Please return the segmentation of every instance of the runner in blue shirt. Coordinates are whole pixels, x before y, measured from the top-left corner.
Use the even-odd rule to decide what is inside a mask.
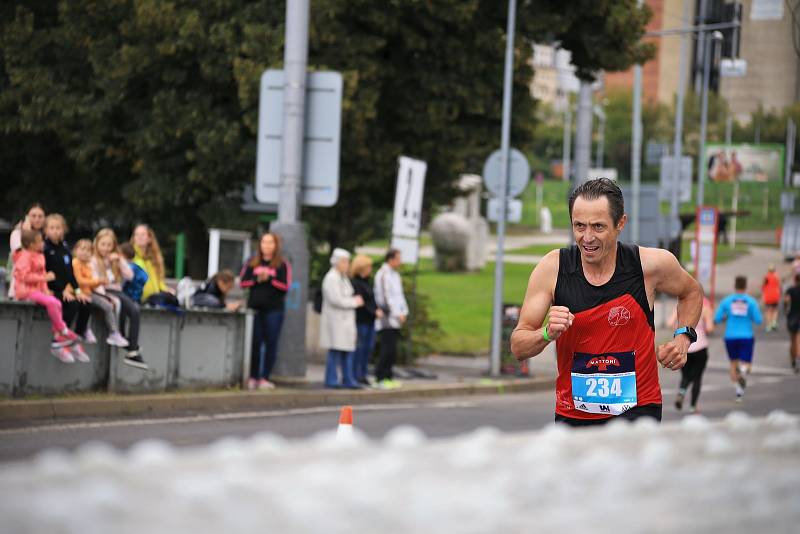
[[[745,374],[749,374],[751,370],[754,345],[754,337],[753,324],[758,325],[762,323],[762,318],[757,301],[751,296],[746,293],[747,279],[743,276],[736,276],[735,281],[735,293],[725,298],[721,301],[714,318],[716,324],[727,321],[724,338],[730,362],[730,377],[736,388],[736,401],[741,402],[746,384]]]

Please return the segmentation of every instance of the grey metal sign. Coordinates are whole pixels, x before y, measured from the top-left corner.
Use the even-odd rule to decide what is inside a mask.
[[[338,201],[342,88],[342,78],[339,72],[309,72],[307,76],[306,109],[302,187],[303,205],[329,207]],[[281,157],[281,146],[283,134],[283,101],[284,73],[280,70],[266,70],[261,77],[255,196],[260,203],[277,204],[279,200]]]
[[[691,200],[692,186],[692,157],[685,156],[680,158],[680,162],[678,190],[678,197],[680,202],[688,202]],[[673,167],[675,158],[671,156],[665,156],[661,158],[660,173],[660,183],[659,196],[661,201],[669,201],[671,198],[674,179],[674,174]]]
[[[522,193],[528,185],[530,178],[530,167],[527,159],[518,149],[510,148],[510,160],[508,182],[508,197],[515,197]],[[483,168],[483,177],[484,183],[487,189],[494,197],[502,197],[501,184],[501,150],[497,149],[487,159]]]
[[[522,201],[515,199],[509,199],[507,204],[506,221],[512,223],[517,223],[521,222],[523,209]],[[501,216],[501,199],[497,198],[489,198],[487,206],[487,219],[491,222],[498,222]]]

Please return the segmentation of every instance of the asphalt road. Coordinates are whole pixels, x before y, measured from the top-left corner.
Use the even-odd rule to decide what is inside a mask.
[[[308,437],[318,432],[336,429],[339,406],[315,408],[207,415],[187,415],[162,419],[129,419],[80,421],[0,428],[0,462],[30,458],[45,449],[54,447],[72,450],[87,442],[102,441],[120,448],[126,448],[143,439],[163,439],[178,447],[198,446],[229,436],[246,437],[261,432],[274,432],[291,439]],[[454,436],[487,425],[509,433],[535,430],[553,423],[554,393],[549,391],[536,393],[461,397],[355,407],[355,426],[373,438],[380,438],[397,425],[414,425],[431,438]],[[719,339],[712,340],[710,364],[706,372],[700,406],[703,415],[710,418],[722,418],[733,411],[743,411],[754,416],[762,416],[779,409],[800,415],[800,377],[789,370],[784,335],[770,334],[757,342],[756,365],[750,378],[744,402],[735,404],[733,388],[728,381],[726,358]],[[661,370],[661,381],[665,399],[664,421],[679,420],[686,412],[678,412],[673,405],[680,373]]]

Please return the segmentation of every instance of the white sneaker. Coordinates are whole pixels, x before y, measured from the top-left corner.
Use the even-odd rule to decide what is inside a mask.
[[[90,327],[87,326],[86,330],[83,337],[86,344],[95,344],[97,343],[97,339]]]
[[[71,353],[74,359],[82,363],[90,363],[90,358],[83,348],[80,343],[75,343],[71,348]]]
[[[130,343],[118,332],[114,332],[105,340],[110,345],[118,347],[127,347]]]
[[[64,363],[74,363],[75,360],[69,348],[61,345],[61,347],[53,345],[51,348],[51,353],[59,360]]]

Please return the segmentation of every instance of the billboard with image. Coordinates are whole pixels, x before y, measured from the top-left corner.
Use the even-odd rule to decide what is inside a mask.
[[[705,162],[704,171],[709,181],[718,182],[732,182],[737,180],[745,182],[755,182],[782,181],[784,168],[784,145],[780,144],[707,144],[705,148]]]

